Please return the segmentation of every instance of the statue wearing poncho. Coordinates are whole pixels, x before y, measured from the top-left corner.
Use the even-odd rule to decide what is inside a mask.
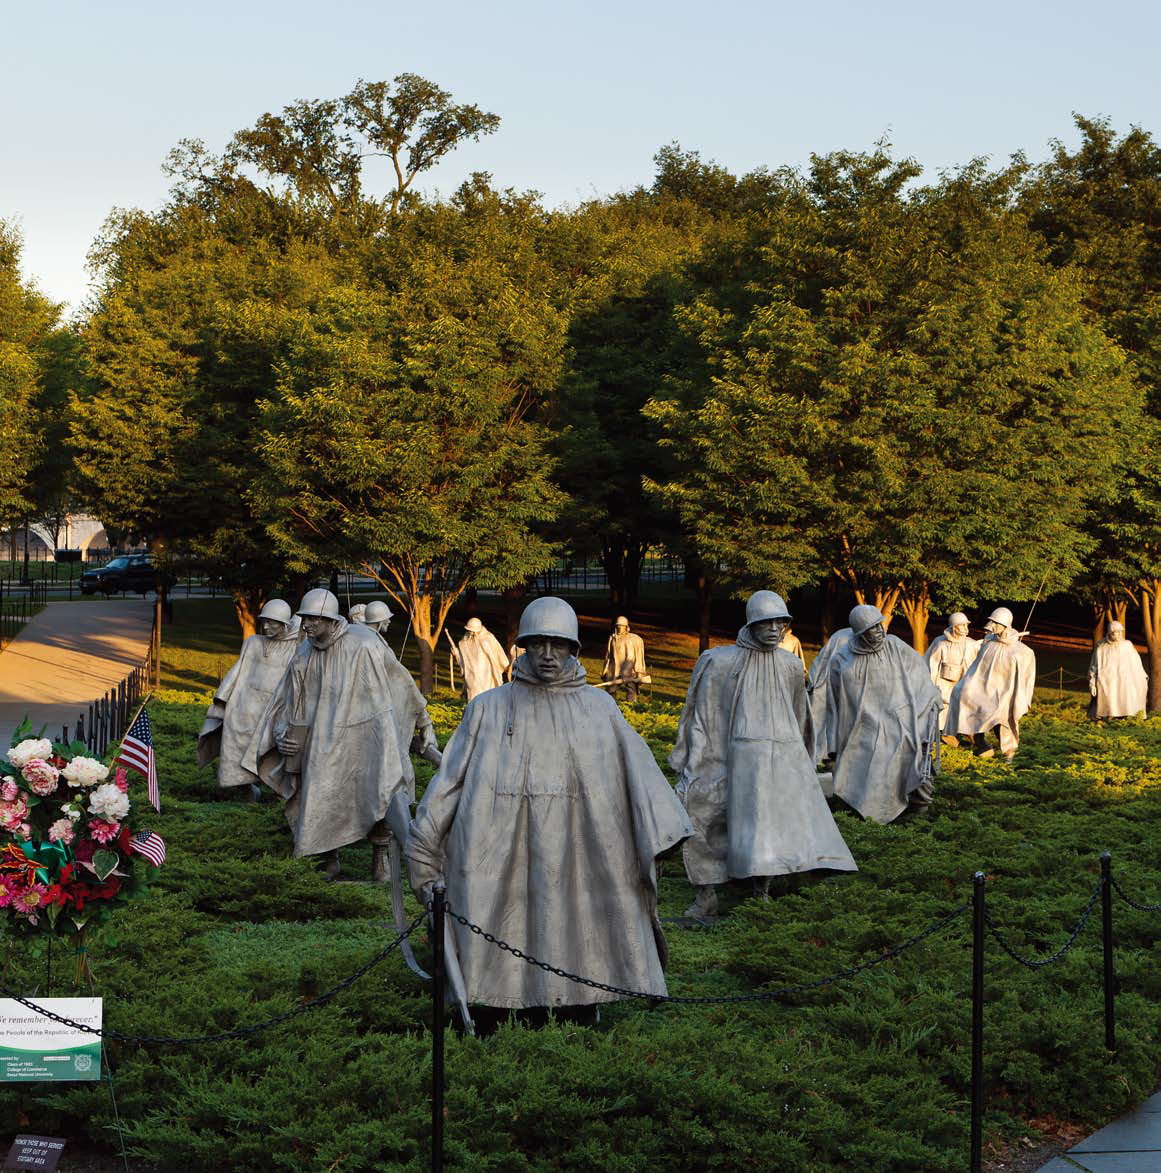
[[[932,642],[926,653],[926,658],[933,682],[940,690],[944,705],[948,705],[955,686],[964,675],[978,654],[982,642],[969,637],[969,618],[962,612],[954,612],[949,617],[946,630]],[[947,745],[958,745],[958,739],[954,733],[949,733],[942,738]],[[940,732],[944,730],[947,713],[946,707],[940,714]]]
[[[392,668],[383,642],[375,631],[338,617],[336,600],[335,615],[317,619],[319,634],[310,635],[316,616],[303,617],[309,638],[301,643],[280,688],[272,698],[247,752],[247,766],[286,801],[285,812],[294,836],[295,856],[325,853],[369,837],[384,842],[390,837],[383,822],[394,793],[408,794],[415,783],[408,741],[400,736],[399,717],[393,706]],[[297,740],[298,752],[288,749]]]
[[[470,701],[483,692],[503,684],[504,674],[509,665],[509,658],[499,641],[487,629],[478,618],[472,617],[467,622],[464,636],[458,643],[453,645],[453,652],[461,670],[466,698]]]
[[[786,604],[772,591],[758,591],[747,604],[747,623],[739,632],[735,646],[712,649],[702,654],[695,667],[669,762],[678,775],[677,789],[696,831],[682,848],[687,874],[699,892],[687,915],[712,915],[717,908],[712,886],[732,879],[794,874],[819,868],[858,870],[825,801],[808,749],[813,735],[800,660],[779,647]]]
[[[811,712],[813,739],[811,750],[813,762],[817,764],[833,754],[835,748],[827,742],[827,690],[829,669],[834,657],[852,640],[853,634],[849,626],[834,632],[822,647],[811,664],[807,673],[806,688]]]
[[[519,641],[527,652],[513,664],[513,681],[471,700],[415,815],[405,850],[413,889],[426,899],[434,882],[445,880],[449,908],[539,959],[608,984],[664,996],[664,941],[656,913],[655,857],[680,843],[692,831],[679,802],[642,738],[630,728],[613,700],[588,684],[577,660],[576,617],[562,600],[544,598],[525,608]],[[452,927],[468,1001],[501,1008],[585,1005],[616,1000],[618,996],[562,979],[500,951],[453,920]]]
[[[827,684],[827,740],[835,755],[833,792],[869,820],[890,823],[910,806],[923,806],[931,802],[932,748],[938,738],[938,716],[943,702],[923,658],[900,639],[884,633],[884,618],[876,608],[865,604],[854,607],[849,620],[853,638],[831,659]]]
[[[1087,712],[1090,719],[1133,716],[1145,710],[1147,700],[1148,676],[1133,644],[1125,639],[1124,625],[1116,620],[1109,622],[1107,635],[1092,652],[1088,676],[1093,699]]]
[[[1018,748],[1020,719],[1029,711],[1033,697],[1036,667],[1035,653],[1020,641],[1022,633],[1013,628],[1013,615],[1007,607],[1000,607],[993,611],[986,626],[989,633],[976,657],[952,692],[947,715],[946,728],[948,732],[972,736],[976,753],[982,757],[992,757],[995,751],[987,744],[985,735],[992,729],[998,729],[1001,754],[1010,761]]]
[[[244,639],[238,658],[218,686],[198,737],[198,764],[206,765],[219,757],[218,780],[220,787],[233,788],[256,783],[256,775],[243,767],[243,758],[255,730],[274,692],[281,682],[288,666],[298,648],[301,636],[300,621],[284,601],[276,599],[265,603],[258,620],[259,633]]]

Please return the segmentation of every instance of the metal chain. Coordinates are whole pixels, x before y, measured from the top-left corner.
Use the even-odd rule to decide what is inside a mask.
[[[1068,939],[1057,951],[1047,958],[1035,960],[1021,956],[1004,940],[993,922],[989,913],[985,910],[985,922],[991,934],[1003,951],[1020,964],[1034,970],[1045,967],[1059,960],[1069,951],[1083,930],[1087,922],[1101,889],[1101,881],[1097,880],[1086,907]]]
[[[426,913],[421,913],[387,945],[369,961],[348,977],[315,998],[289,1011],[259,1023],[214,1034],[168,1037],[133,1035],[111,1030],[95,1028],[54,1013],[30,1000],[5,991],[0,993],[39,1015],[75,1030],[115,1041],[147,1046],[188,1045],[216,1043],[249,1037],[286,1022],[326,1004],[339,994],[352,986],[367,973],[379,964],[426,920]]]
[[[810,981],[752,994],[724,996],[683,996],[661,995],[618,987],[574,974],[542,961],[499,939],[445,905],[447,915],[487,942],[521,960],[556,976],[593,989],[627,998],[641,999],[654,1003],[666,1003],[686,1005],[717,1005],[772,1001],[797,993],[818,989],[864,972],[894,958],[904,951],[948,927],[954,920],[971,907],[971,901],[965,901],[920,932],[872,959],[818,980]]]
[[[1141,911],[1152,912],[1161,911],[1161,903],[1157,904],[1145,904],[1139,903],[1130,898],[1123,890],[1114,876],[1110,876],[1113,888],[1122,900],[1135,909]]]

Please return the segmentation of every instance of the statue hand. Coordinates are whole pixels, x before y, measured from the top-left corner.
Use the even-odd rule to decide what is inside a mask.
[[[276,745],[279,751],[282,755],[287,757],[292,756],[300,752],[300,745],[297,739],[288,734],[284,734],[276,737]]]

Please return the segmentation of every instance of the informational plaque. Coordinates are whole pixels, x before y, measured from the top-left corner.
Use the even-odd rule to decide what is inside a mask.
[[[101,1066],[101,1040],[99,1036],[61,1024],[12,999],[0,999],[0,1082],[37,1081],[79,1081],[100,1079]],[[91,998],[40,998],[28,1000],[60,1016],[99,1030],[102,1025],[102,999]]]
[[[34,1170],[40,1173],[52,1173],[56,1168],[66,1143],[65,1139],[30,1135],[18,1135],[9,1151],[3,1169],[8,1170]]]

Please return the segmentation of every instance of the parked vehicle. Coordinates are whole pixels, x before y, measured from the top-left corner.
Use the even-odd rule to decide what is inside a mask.
[[[108,596],[119,592],[134,591],[143,595],[158,588],[159,573],[153,564],[151,555],[147,554],[117,556],[102,567],[85,570],[81,576],[79,585],[82,595],[92,595],[99,591]],[[167,574],[167,585],[172,585],[172,576]]]

